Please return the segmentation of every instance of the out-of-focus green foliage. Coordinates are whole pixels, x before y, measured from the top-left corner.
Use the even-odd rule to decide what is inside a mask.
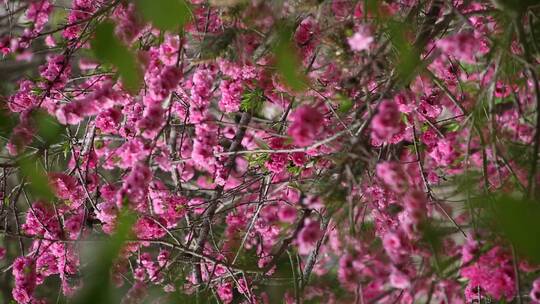
[[[49,115],[45,112],[40,110],[41,111],[34,111],[32,117],[39,139],[43,142],[45,146],[49,146],[52,144],[60,142],[62,139],[61,135],[65,128],[53,117]]]
[[[241,109],[246,112],[258,113],[261,110],[264,103],[264,95],[261,89],[256,89],[254,90],[245,90],[245,91],[242,97],[241,105]]]
[[[234,40],[237,35],[237,31],[233,29],[226,29],[223,33],[216,35],[209,34],[205,35],[203,40],[200,43],[200,55],[201,59],[213,59],[227,52]]]
[[[136,92],[140,87],[142,80],[142,73],[135,56],[114,34],[114,24],[109,22],[104,22],[97,26],[95,33],[95,37],[91,43],[92,48],[96,57],[103,62],[110,64],[116,67],[124,85],[129,91]]]
[[[143,18],[152,23],[156,27],[162,30],[178,31],[185,24],[189,21],[191,17],[190,8],[186,1],[180,0],[137,0],[136,3],[137,7]]]
[[[538,238],[540,235],[540,206],[539,202],[532,201],[525,199],[520,199],[506,195],[501,195],[489,201],[489,208],[487,213],[495,229],[499,231],[501,235],[513,244],[518,252],[534,262],[540,262],[540,242]]]
[[[93,248],[89,248],[95,258],[93,262],[87,267],[86,279],[83,284],[84,287],[76,297],[73,303],[81,304],[110,303],[114,303],[113,289],[111,283],[111,270],[113,265],[119,254],[121,249],[126,241],[130,238],[132,231],[131,229],[136,219],[135,215],[130,212],[123,210],[120,214],[117,223],[117,227],[115,233],[108,239],[104,242],[100,243],[100,246]]]
[[[295,286],[294,279],[297,274],[295,269],[291,262],[290,258],[285,254],[281,259],[276,262],[275,278],[277,278],[276,283],[266,285],[264,290],[268,293],[270,303],[282,303],[284,298],[286,290],[294,290]]]
[[[284,24],[277,27],[277,40],[273,50],[276,57],[276,66],[283,79],[293,90],[300,91],[304,90],[306,87],[306,81],[305,76],[302,72],[301,63],[295,46],[293,43],[293,27]]]
[[[411,32],[411,27],[404,23],[391,20],[387,20],[387,33],[396,52],[396,60],[395,64],[400,80],[405,83],[409,82],[419,70],[419,68],[422,64],[418,50],[412,45],[408,36]]]
[[[492,2],[497,8],[506,13],[511,15],[518,14],[522,13],[527,7],[534,5],[540,4],[540,1],[536,0],[492,0]]]
[[[33,155],[31,156],[20,159],[18,163],[19,167],[22,172],[24,177],[30,182],[29,186],[32,194],[38,198],[50,201],[54,199],[54,195],[50,187],[48,178],[44,169],[38,159],[38,158]]]
[[[337,101],[339,105],[338,106],[338,111],[342,114],[346,114],[353,108],[354,104],[354,102],[349,98],[344,95],[339,94],[338,97]]]
[[[17,123],[15,118],[12,114],[11,116],[8,111],[0,109],[0,135],[4,137],[9,137],[9,135]]]

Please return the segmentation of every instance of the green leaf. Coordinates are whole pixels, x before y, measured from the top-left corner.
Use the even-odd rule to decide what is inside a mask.
[[[421,65],[420,54],[413,46],[407,37],[412,30],[409,25],[404,23],[393,20],[390,20],[386,22],[388,23],[387,33],[394,48],[397,53],[396,56],[396,62],[395,64],[401,81],[405,83],[409,82],[418,71],[419,66]]]
[[[88,266],[87,271],[86,279],[82,289],[75,299],[74,303],[81,304],[106,303],[114,303],[112,294],[114,290],[111,285],[110,274],[115,260],[118,256],[124,244],[130,237],[132,233],[132,227],[136,220],[136,215],[126,210],[120,211],[115,233],[107,240],[102,243],[96,248],[90,248],[95,250],[92,254],[97,258]]]
[[[343,114],[345,114],[349,112],[353,107],[354,106],[354,102],[349,98],[344,95],[340,94],[339,95],[338,97],[339,105],[338,111]]]
[[[302,67],[298,52],[293,42],[293,31],[292,27],[282,25],[278,27],[278,38],[273,50],[276,57],[276,62],[277,68],[283,79],[294,91],[301,91],[305,89],[307,81],[305,76],[301,71]]]
[[[54,199],[54,195],[50,187],[48,177],[44,169],[39,162],[36,156],[29,156],[31,157],[22,158],[19,162],[19,167],[23,174],[30,182],[30,189],[33,194],[37,197],[48,201],[52,201]]]
[[[422,236],[421,241],[430,246],[434,254],[439,254],[442,244],[443,237],[449,234],[443,227],[439,227],[437,224],[430,221],[423,221],[419,226],[420,231]]]
[[[1,109],[0,110],[0,135],[1,135],[7,138],[13,129],[17,124],[16,120],[14,115],[11,115],[8,111]]]
[[[293,271],[291,266],[290,261],[286,254],[283,254],[277,262],[276,265],[276,269],[273,275],[274,278],[279,278],[280,285],[274,284],[269,284],[265,286],[262,286],[264,290],[268,295],[269,299],[269,303],[283,303],[283,299],[286,292],[294,290]]]
[[[241,100],[241,104],[240,106],[242,111],[248,112],[252,111],[252,113],[257,113],[261,110],[264,103],[264,98],[263,91],[260,89],[257,89],[253,90],[246,90],[243,95]]]
[[[524,167],[529,167],[531,163],[530,154],[531,156],[530,150],[528,150],[532,147],[509,141],[504,142],[506,148],[508,152],[508,158],[517,164]]]
[[[491,215],[493,224],[496,229],[515,246],[517,252],[528,258],[533,262],[537,263],[540,262],[540,242],[537,241],[540,234],[540,205],[538,201],[532,201],[513,197],[506,195],[502,195],[492,200],[489,215]]]
[[[445,129],[449,132],[455,132],[459,130],[460,128],[460,124],[456,122],[453,122],[445,126]]]
[[[157,28],[167,31],[178,31],[191,19],[190,7],[185,1],[181,0],[137,0],[136,3],[137,7],[143,18],[152,23]]]
[[[50,19],[51,20],[50,22],[51,26],[62,26],[62,23],[65,22],[68,16],[69,11],[68,10],[60,9],[54,9],[52,13]]]
[[[246,0],[210,0],[210,4],[213,6],[216,6],[224,8],[231,7],[232,7],[243,4],[247,2]]]
[[[105,63],[109,63],[116,67],[126,89],[133,93],[139,90],[142,80],[142,72],[134,54],[119,40],[117,38],[114,32],[114,24],[110,22],[104,22],[97,26],[95,33],[95,37],[91,43],[92,48],[97,59]]]
[[[264,167],[264,163],[268,160],[269,156],[269,154],[267,153],[254,153],[252,154],[248,154],[247,159],[248,162],[250,167]]]
[[[396,215],[403,211],[404,208],[401,205],[397,204],[390,204],[385,208],[386,212],[387,212],[392,215]]]
[[[287,170],[291,175],[295,176],[299,175],[302,171],[302,167],[290,166],[287,169]]]
[[[256,266],[257,264],[258,258],[257,253],[253,250],[244,250],[238,257],[236,262],[239,267],[246,270],[251,270],[256,271],[261,270]]]
[[[237,31],[234,29],[226,29],[223,33],[215,35],[213,34],[206,34],[199,46],[201,57],[201,59],[213,59],[223,55],[228,49],[235,39],[237,35]]]
[[[51,116],[47,113],[43,111],[39,110],[32,113],[33,124],[34,123],[37,130],[37,134],[44,142],[46,147],[52,144],[60,142],[62,139],[62,135],[64,128],[55,118]]]
[[[216,303],[216,300],[212,301],[212,294],[210,289],[205,289],[201,291],[196,292],[192,294],[188,294],[180,288],[178,290],[171,294],[166,297],[170,300],[164,303],[176,303],[189,304],[212,303]]]
[[[493,5],[498,9],[507,14],[513,16],[519,16],[523,12],[530,6],[537,5],[539,1],[535,0],[492,0]]]

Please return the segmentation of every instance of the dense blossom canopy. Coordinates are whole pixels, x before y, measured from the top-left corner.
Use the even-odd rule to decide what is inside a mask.
[[[2,302],[36,303],[236,303],[540,303],[539,193],[540,91],[538,77],[540,6],[533,0],[508,1],[428,0],[281,0],[137,0],[9,0],[0,5],[1,96],[0,105],[0,257]]]

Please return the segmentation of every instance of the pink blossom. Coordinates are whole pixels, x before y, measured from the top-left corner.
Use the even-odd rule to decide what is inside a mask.
[[[176,64],[178,60],[178,55],[180,51],[180,42],[177,35],[173,35],[167,34],[165,37],[165,42],[160,46],[159,53],[159,58],[164,64],[168,66],[172,66]]]
[[[56,218],[54,211],[46,202],[39,201],[32,204],[31,212],[27,212],[26,221],[22,226],[22,230],[27,234],[32,235],[36,235],[47,236],[54,239],[59,238],[61,232],[61,228]]]
[[[314,220],[306,219],[303,227],[298,236],[298,249],[300,254],[307,254],[315,247],[316,243],[322,238],[323,232],[320,227],[320,223]]]
[[[221,100],[220,98],[219,104],[220,108],[225,112],[234,112],[239,111],[240,107],[241,99],[243,92],[243,86],[241,82],[237,81],[231,81],[225,80],[220,83],[220,88],[222,95]]]
[[[316,107],[309,106],[305,105],[298,108],[295,111],[291,116],[292,123],[288,130],[288,134],[293,138],[295,144],[299,146],[306,146],[312,144],[313,142],[322,130],[323,124],[323,117]]]
[[[23,151],[26,145],[30,144],[33,140],[35,129],[31,126],[31,122],[29,117],[30,113],[28,110],[21,115],[19,124],[15,127],[7,144],[7,149],[10,155],[17,155]]]
[[[143,132],[143,136],[150,139],[154,138],[158,133],[161,128],[165,123],[165,111],[160,104],[154,104],[145,108],[142,119],[138,121],[137,126]]]
[[[59,107],[56,111],[56,117],[60,123],[65,125],[67,124],[71,125],[75,125],[79,123],[83,120],[86,115],[92,115],[96,110],[93,105],[81,100],[77,100],[63,105]]]
[[[394,267],[393,267],[389,278],[390,282],[391,285],[395,288],[404,289],[409,288],[411,284],[410,280],[403,272],[398,269]]]
[[[117,23],[116,32],[123,40],[129,43],[138,37],[143,25],[139,19],[136,10],[134,3],[130,3],[126,5],[118,5],[113,14],[114,18]]]
[[[38,1],[31,1],[29,5],[27,11],[26,16],[32,23],[33,21],[34,32],[37,33],[41,32],[45,25],[49,19],[49,14],[52,12],[53,6],[48,0],[42,0]]]
[[[81,29],[81,25],[76,25],[76,23],[89,17],[91,14],[98,7],[94,1],[86,0],[76,0],[72,2],[72,9],[68,17],[68,24],[73,25],[68,27],[62,32],[63,36],[67,39],[75,39],[79,33]]]
[[[398,163],[394,162],[385,162],[377,164],[376,169],[377,176],[392,190],[398,193],[402,193],[405,192],[408,186],[408,182],[407,177],[402,167]]]
[[[143,239],[158,239],[164,236],[167,232],[162,228],[163,224],[159,223],[159,221],[148,217],[146,217],[138,220],[136,224],[134,225],[133,229],[138,238]]]
[[[266,168],[270,171],[277,174],[285,170],[288,162],[288,157],[286,153],[271,153],[268,159],[265,163]],[[272,149],[282,149],[285,147],[283,138],[273,138],[269,144]]]
[[[4,70],[0,104],[0,139],[4,141],[0,164],[0,212],[6,236],[0,249],[0,258],[8,272],[3,283],[13,289],[10,297],[19,303],[41,304],[54,298],[76,299],[79,290],[89,287],[85,273],[93,258],[86,249],[115,237],[124,210],[135,217],[129,234],[111,263],[111,282],[123,291],[122,304],[170,300],[179,296],[193,297],[204,288],[220,303],[412,303],[429,299],[432,303],[510,302],[520,294],[524,301],[540,303],[540,266],[520,256],[517,273],[506,233],[491,231],[498,225],[462,206],[461,179],[472,180],[466,197],[507,194],[536,199],[540,175],[535,176],[529,160],[535,144],[535,84],[527,68],[536,63],[510,29],[510,55],[485,61],[481,55],[497,53],[498,36],[507,29],[488,2],[449,3],[443,7],[433,6],[433,1],[380,1],[374,6],[351,0],[311,1],[216,1],[190,0],[184,25],[166,29],[140,10],[140,1],[92,1],[10,0],[1,19],[8,28],[0,34],[0,48]],[[99,53],[88,56],[99,38],[97,30],[102,22],[112,23],[115,37],[134,58],[142,79],[139,91],[126,91],[117,72],[125,68],[115,60],[104,63]],[[413,47],[425,64],[407,79],[400,77],[410,58],[395,48],[394,25],[414,22],[423,32],[398,29],[398,40]],[[63,126],[57,140],[49,141],[48,130],[36,118],[35,113],[53,115]],[[244,91],[260,93],[264,100],[259,110],[241,114]],[[39,200],[40,175],[45,176],[54,197]],[[438,247],[426,241],[424,227],[438,227]],[[293,92],[288,88],[297,71],[301,74],[306,90]],[[282,270],[296,268],[297,291]],[[282,51],[281,42],[290,43],[299,63]],[[40,174],[33,177],[24,165],[28,159]],[[522,28],[529,43],[531,25]],[[448,30],[438,31],[438,25],[448,23]],[[275,299],[273,288],[284,288]]]
[[[407,249],[404,243],[403,237],[401,234],[393,232],[387,232],[383,237],[382,242],[383,240],[383,246],[386,252],[389,256],[395,263],[399,263],[406,259],[407,255]]]
[[[85,194],[84,193],[83,187],[79,185],[78,181],[72,176],[60,173],[50,173],[49,177],[52,188],[57,196],[61,199],[65,200],[69,200],[69,204],[72,204],[71,208],[77,208],[81,204]]]
[[[503,298],[510,302],[514,297],[516,293],[514,279],[515,281],[511,256],[504,252],[501,247],[496,247],[481,256],[477,262],[472,265],[461,268],[461,275],[469,280],[465,293],[467,300],[472,301],[478,298],[478,288],[481,288],[481,294],[485,293],[490,296],[498,300]]]
[[[226,304],[231,303],[233,300],[233,287],[232,285],[229,281],[228,283],[224,283],[219,285],[216,290],[219,297],[221,301]]]
[[[111,108],[106,110],[99,113],[95,120],[95,124],[97,128],[99,128],[102,132],[107,133],[113,134],[117,133],[120,126],[122,115],[120,110],[116,108]]]
[[[28,257],[18,257],[13,264],[13,268],[12,272],[15,279],[15,286],[12,291],[13,298],[19,303],[31,303],[33,299],[33,293],[36,286],[36,274],[35,261]]]
[[[352,14],[354,6],[353,8],[354,3],[352,1],[346,0],[333,0],[332,3],[332,11],[337,17],[342,18]]]
[[[470,33],[463,32],[437,41],[436,44],[443,52],[447,54],[455,57],[459,60],[469,63],[474,63],[475,59],[475,55],[477,54],[479,47],[479,41]]]
[[[149,153],[148,149],[142,141],[138,139],[134,139],[129,141],[120,147],[116,152],[121,160],[119,164],[121,168],[129,168],[139,161],[144,159]]]
[[[32,90],[35,88],[34,83],[28,80],[23,80],[19,82],[19,90],[15,94],[11,96],[8,103],[9,109],[13,112],[21,112],[29,109],[34,106],[38,104],[38,96],[34,94]]]
[[[530,296],[534,303],[540,303],[540,279],[537,279],[533,281],[533,283],[532,288],[530,292]]]
[[[198,69],[193,75],[192,79],[191,98],[191,103],[193,104],[192,111],[192,115],[190,115],[190,119],[194,122],[201,122],[206,116],[208,106],[210,102],[211,91],[212,83],[214,76],[210,69]]]
[[[371,124],[372,130],[371,137],[378,142],[382,142],[387,141],[397,134],[402,131],[403,125],[401,121],[401,117],[396,104],[391,101],[387,100],[380,103],[378,109],[378,113],[374,115]]]
[[[442,166],[447,166],[452,164],[456,160],[459,155],[455,149],[455,147],[451,141],[447,139],[442,139],[437,142],[437,146],[428,154],[432,157],[436,163]]]
[[[193,209],[193,211],[197,214],[202,214],[205,210],[206,209],[204,200],[200,198],[193,198],[188,202],[188,206]]]
[[[193,144],[192,158],[195,164],[209,171],[213,171],[215,163],[214,151],[213,150],[216,143],[216,133],[215,135],[216,126],[212,124],[208,123],[202,123],[197,125],[196,130],[196,137]]]
[[[133,206],[137,210],[144,210],[146,206],[146,196],[148,193],[148,189],[149,183],[152,177],[152,172],[147,166],[140,162],[133,165],[133,167],[128,175],[124,180],[121,190],[116,193],[117,199],[117,205],[120,209],[124,204],[126,200],[128,204]]]
[[[288,223],[293,223],[297,217],[297,209],[291,206],[285,205],[279,209],[278,216],[281,221]]]
[[[365,29],[362,29],[362,30],[355,32],[352,36],[347,39],[347,41],[350,47],[353,51],[359,51],[368,50],[371,44],[373,43],[374,39],[371,35],[369,35]]]
[[[43,86],[46,89],[50,87],[58,89],[62,88],[66,83],[71,73],[71,67],[66,57],[62,55],[54,55],[49,58],[46,65],[40,67],[40,76],[48,82]]]

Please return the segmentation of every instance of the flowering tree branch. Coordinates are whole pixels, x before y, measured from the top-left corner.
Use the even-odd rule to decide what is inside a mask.
[[[75,302],[79,303],[206,302],[233,303],[415,303],[540,302],[538,226],[540,91],[538,76],[540,6],[533,0],[455,1],[358,1],[160,0],[158,5],[146,0],[32,0],[3,2],[0,11],[0,142],[0,266],[4,275],[0,283],[2,300],[23,303]]]

